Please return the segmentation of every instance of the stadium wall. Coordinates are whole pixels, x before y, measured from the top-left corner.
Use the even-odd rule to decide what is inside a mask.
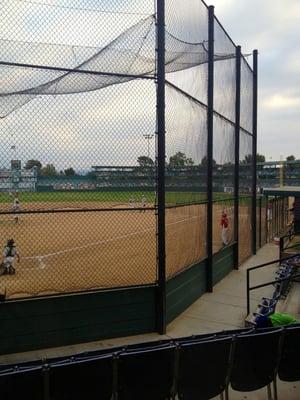
[[[100,292],[86,293],[73,295],[10,301],[0,304],[1,309],[0,316],[0,354],[6,354],[59,346],[92,341],[108,338],[140,334],[155,331],[155,287],[139,287]]]
[[[43,348],[63,346],[117,337],[142,334],[156,331],[157,312],[156,305],[156,286],[147,286],[77,294],[20,300],[13,300],[1,303],[0,324],[0,354],[5,354],[35,350]],[[175,276],[167,282],[166,295],[166,318],[168,324],[184,311],[206,292],[206,259]],[[223,249],[214,255],[213,262],[213,279],[214,285],[233,269],[233,244]]]
[[[220,251],[213,256],[213,284],[215,285],[233,270],[234,262],[234,248],[236,244],[233,244],[229,246]]]
[[[186,309],[203,294],[206,292],[206,261],[204,260],[170,279],[167,283],[166,288],[166,315],[167,323],[169,323]]]

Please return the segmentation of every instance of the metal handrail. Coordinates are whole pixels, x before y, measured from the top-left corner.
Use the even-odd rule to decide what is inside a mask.
[[[285,250],[292,247],[285,247],[284,240],[285,238],[289,238],[289,242],[291,240],[292,236],[294,236],[295,235],[294,226],[291,226],[289,231],[288,234],[285,235],[280,237],[279,242],[279,257],[281,257],[284,250]]]
[[[247,303],[247,315],[249,315],[250,311],[250,291],[256,289],[263,287],[272,285],[272,284],[291,279],[291,277],[285,278],[276,279],[276,280],[262,284],[251,287],[250,286],[250,271],[261,268],[278,263],[280,263],[300,256],[300,253],[299,253],[283,258],[281,258],[256,266],[247,269],[246,273],[247,273],[246,277],[246,281]],[[295,274],[297,275],[293,275],[293,278],[298,277],[300,277],[300,274]]]

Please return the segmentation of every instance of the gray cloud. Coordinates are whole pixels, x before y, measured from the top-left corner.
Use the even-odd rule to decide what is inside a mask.
[[[126,91],[126,86],[80,97],[74,96],[72,101],[68,99],[55,97],[43,101],[38,99],[24,107],[24,109],[4,121],[0,121],[0,143],[6,152],[6,157],[1,161],[7,163],[12,156],[11,145],[15,142],[24,162],[27,158],[42,157],[44,162],[57,162],[62,168],[74,163],[84,168],[94,163],[134,163],[138,155],[147,153],[147,145],[142,133],[153,133],[155,118],[154,114],[155,108],[153,101],[155,93],[138,84],[131,94]],[[249,53],[256,47],[259,51],[259,130],[258,151],[273,159],[292,154],[298,157],[296,144],[300,128],[299,116],[300,82],[300,53],[298,43],[300,35],[299,19],[300,15],[300,0],[211,0],[210,4],[215,5],[216,14],[236,44],[241,44],[244,53]],[[29,40],[98,45],[99,40],[103,44],[117,35],[119,27],[118,23],[109,31],[112,17],[98,13],[93,20],[89,19],[91,13],[82,13],[86,16],[79,22],[82,29],[73,29],[63,17],[65,12],[53,9],[50,14],[51,22],[56,21],[59,29],[53,31],[49,19],[45,24],[37,11],[38,18],[24,19],[33,5],[12,0],[6,3],[15,10],[10,19],[6,17],[7,24],[0,27],[1,37],[19,40]],[[196,42],[202,25],[197,23],[202,17],[203,27],[207,18],[201,13],[200,0],[189,0],[189,10],[184,0],[167,0],[167,9],[172,9],[174,22],[173,31],[184,36],[184,32],[181,28],[185,11],[188,22],[190,17],[189,11],[193,13],[192,26],[187,24]],[[192,147],[189,143],[184,144],[175,137],[167,143],[171,149],[187,149]],[[137,0],[118,2],[123,11],[130,3],[132,12],[139,10],[141,2]],[[126,28],[142,17],[139,15],[122,16]],[[152,12],[153,2],[149,0],[149,8],[145,7],[144,12]],[[74,8],[82,0],[73,0]],[[110,1],[104,0],[103,6],[108,7]],[[129,104],[134,112],[129,117]],[[154,140],[150,152],[154,153]],[[72,18],[78,12],[71,11]],[[64,33],[65,40],[61,40]]]
[[[258,151],[266,155],[267,159],[279,159],[281,155],[285,156],[293,154],[300,159],[300,153],[297,146],[298,137],[300,130],[300,76],[299,72],[300,62],[299,40],[300,34],[300,0],[211,0],[210,4],[214,5],[216,14],[236,43],[241,45],[244,53],[250,52],[257,47],[259,51],[259,90]]]

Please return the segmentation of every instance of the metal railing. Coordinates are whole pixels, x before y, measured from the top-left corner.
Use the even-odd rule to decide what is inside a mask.
[[[291,249],[293,248],[297,248],[298,245],[299,247],[299,244],[295,244],[290,246],[288,245],[292,242],[291,241],[295,236],[295,234],[294,225],[292,225],[289,230],[289,232],[285,235],[280,237],[279,240],[279,257],[281,258],[285,250]]]
[[[300,253],[288,257],[282,258],[281,258],[256,266],[247,269],[246,282],[247,307],[247,315],[249,315],[250,311],[250,291],[275,284],[281,282],[286,281],[291,279],[291,277],[285,278],[281,278],[268,282],[250,287],[250,272],[254,270],[258,269],[278,263],[280,264],[281,262],[295,258],[300,256]],[[296,278],[300,277],[300,274],[295,274],[292,278]]]

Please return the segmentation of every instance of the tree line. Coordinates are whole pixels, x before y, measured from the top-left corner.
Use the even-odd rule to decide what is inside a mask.
[[[39,160],[29,159],[25,165],[25,169],[29,169],[36,168],[39,176],[72,176],[76,175],[75,170],[71,167],[58,171],[52,163],[49,163],[43,166]],[[195,166],[193,159],[189,157],[187,157],[185,153],[179,151],[170,157],[166,164],[170,166]],[[151,157],[145,156],[138,156],[137,162],[140,167],[152,167],[156,164]],[[244,159],[240,161],[241,165],[252,164],[252,154],[247,154]],[[264,155],[257,153],[256,158],[256,163],[263,163],[266,161]],[[207,164],[207,158],[208,157],[204,156],[201,161],[198,165],[205,167]],[[285,158],[288,161],[294,161],[296,160],[294,155],[291,155]],[[228,162],[222,165],[227,166],[234,165],[234,162]],[[217,165],[216,161],[212,159],[213,166]],[[91,175],[93,173],[89,172],[87,175]]]
[[[27,161],[25,165],[25,169],[30,170],[28,169],[36,168],[37,170],[37,174],[40,176],[56,176],[60,175],[65,176],[72,176],[76,175],[75,170],[71,167],[63,170],[57,171],[54,165],[50,163],[43,166],[41,162],[37,160],[32,159]]]
[[[169,161],[165,163],[170,166],[196,166],[192,158],[187,157],[183,152],[177,152],[177,153],[169,157]],[[149,167],[154,166],[154,161],[150,157],[144,156],[140,156],[137,160],[139,166],[144,167]],[[240,161],[240,164],[252,164],[252,154],[247,154],[244,159]],[[265,162],[265,156],[257,153],[256,158],[256,163],[261,163]],[[207,156],[204,156],[201,161],[198,165],[203,167],[207,165]],[[227,166],[234,165],[234,162],[228,162],[223,165]],[[216,160],[213,159],[212,162],[213,166],[216,166],[217,164]]]

